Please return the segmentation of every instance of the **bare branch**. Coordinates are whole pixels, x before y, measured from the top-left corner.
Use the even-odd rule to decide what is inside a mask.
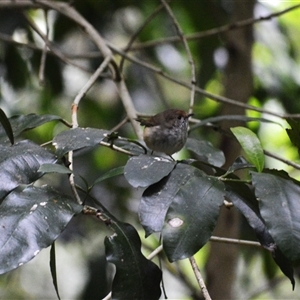
[[[211,298],[209,294],[204,281],[201,274],[194,257],[193,256],[189,258],[190,263],[192,267],[194,273],[198,283],[201,289],[205,300],[211,300]]]
[[[195,64],[188,44],[180,25],[172,11],[170,7],[165,0],[161,0],[167,12],[171,18],[177,31],[179,37],[181,41],[182,41],[187,54],[189,63],[191,66],[191,93],[190,98],[189,113],[192,113],[192,109],[194,105],[195,92],[196,80],[196,73]]]

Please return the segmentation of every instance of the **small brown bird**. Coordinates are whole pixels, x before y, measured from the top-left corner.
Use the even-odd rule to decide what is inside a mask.
[[[171,156],[173,154],[181,150],[185,144],[187,139],[188,129],[188,118],[194,114],[189,114],[182,110],[176,109],[169,109],[150,117],[142,117],[135,119],[143,126],[145,126],[143,133],[143,137],[146,144],[151,150],[161,152]]]

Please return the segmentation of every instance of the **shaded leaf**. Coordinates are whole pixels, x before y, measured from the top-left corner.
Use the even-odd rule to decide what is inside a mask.
[[[92,186],[93,186],[105,180],[116,176],[121,175],[124,173],[124,166],[120,166],[122,167],[119,167],[112,169],[105,173],[103,175],[96,179]]]
[[[49,122],[56,120],[61,120],[61,117],[53,115],[48,115],[50,114],[43,115],[30,114],[26,115],[21,115],[13,116],[9,118],[14,136],[17,136],[24,131],[35,128]],[[6,141],[7,139],[5,132],[0,128],[0,141]]]
[[[258,171],[259,172],[263,171],[264,165],[264,153],[260,142],[256,135],[250,130],[244,127],[233,127],[235,128],[231,128],[231,130],[241,145],[247,156],[250,163],[254,165]]]
[[[165,158],[146,155],[141,155],[139,156],[130,158],[127,163],[124,170],[124,175],[128,182],[134,187],[146,187],[161,180],[163,178],[167,176],[173,169],[176,163]]]
[[[38,172],[49,173],[54,173],[67,174],[71,174],[72,172],[73,171],[63,165],[55,164],[42,164],[38,170]]]
[[[182,185],[178,186],[176,194],[169,208],[166,218],[165,224],[162,232],[163,238],[163,246],[167,256],[170,261],[174,261],[192,256],[204,246],[211,236],[216,224],[219,215],[220,207],[224,200],[224,185],[216,178],[209,177],[198,169],[191,170],[193,175]]]
[[[235,172],[235,171],[247,168],[254,168],[254,166],[248,162],[247,162],[243,156],[239,156],[234,162],[228,169],[224,177],[229,174]]]
[[[154,232],[160,232],[163,228],[165,217],[169,207],[181,186],[184,186],[189,179],[194,175],[195,168],[191,166],[182,163],[178,163],[175,167],[173,171],[166,177],[162,179],[158,182],[150,186],[144,191],[139,208],[139,216],[141,223],[145,230],[147,236]]]
[[[33,182],[42,176],[44,174],[41,172],[37,172],[42,164],[50,163],[54,163],[56,161],[56,157],[54,155],[43,148],[29,141],[22,141],[12,146],[8,146],[0,145],[0,175],[1,179],[0,184],[0,198],[2,198],[9,192],[21,184],[27,184]]]
[[[249,224],[253,229],[259,241],[264,248],[270,251],[274,260],[279,267],[282,271],[290,280],[294,289],[295,282],[294,277],[294,273],[293,268],[291,263],[282,253],[275,243],[274,240],[268,230],[263,219],[260,214],[258,203],[253,193],[246,185],[234,182],[225,182],[226,190],[226,198],[233,202],[234,206],[244,215]]]
[[[216,148],[209,142],[204,140],[200,140],[189,138],[188,137],[185,147],[193,152],[199,156],[201,160],[209,164],[217,167],[221,167],[225,162],[225,158],[224,153],[220,150]]]
[[[60,300],[60,297],[58,287],[57,279],[56,264],[56,259],[55,246],[55,242],[52,243],[50,250],[50,270],[54,287],[58,298]]]
[[[299,199],[300,195],[300,186],[298,182],[291,180],[286,173],[273,170],[268,174],[261,174],[254,172],[251,173],[256,196],[259,200],[260,213],[264,220],[268,229],[276,244],[287,258],[293,262],[300,260],[300,220],[299,216],[300,208],[300,203]]]
[[[111,226],[115,233],[115,234],[105,238],[105,247],[107,260],[116,265],[116,274],[113,281],[112,288],[112,299],[130,299],[134,300],[153,299],[159,299],[161,294],[160,283],[162,276],[161,270],[152,262],[146,259],[141,252],[141,241],[135,229],[129,224],[118,222],[112,222]]]
[[[14,143],[14,136],[12,128],[10,122],[7,117],[3,110],[0,107],[0,121],[6,134],[9,139],[11,144],[13,145]]]
[[[71,219],[73,215],[80,212],[82,207],[74,202],[72,198],[55,191],[47,187],[38,188],[30,186],[23,190],[18,189],[12,192],[5,198],[0,207],[0,274],[5,273],[22,265],[30,260],[38,254],[40,250],[47,247],[53,243],[53,242],[65,228]]]
[[[291,129],[286,129],[286,131],[292,143],[298,148],[298,152],[300,153],[300,122],[296,120],[291,119],[287,119],[287,121],[291,127]]]
[[[53,140],[53,145],[55,146],[57,155],[61,157],[70,151],[77,150],[86,147],[90,147],[94,146],[98,144],[105,138],[105,134],[109,133],[108,131],[94,128],[81,128],[77,128],[68,130],[62,132],[56,136]]]

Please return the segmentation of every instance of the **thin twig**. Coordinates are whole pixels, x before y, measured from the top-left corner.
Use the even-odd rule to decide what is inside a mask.
[[[260,243],[258,242],[244,240],[228,238],[221,237],[211,236],[210,241],[213,242],[218,242],[230,244],[244,245],[247,246],[262,247]]]
[[[203,295],[206,300],[211,300],[211,298],[207,289],[204,281],[201,274],[194,257],[193,256],[189,258],[189,260],[191,265],[197,281],[202,291]]]
[[[200,94],[215,101],[245,108],[251,110],[271,115],[279,117],[284,119],[289,118],[300,118],[300,114],[282,114],[274,112],[269,111],[261,108],[246,104],[240,102],[223,96],[213,94],[206,91],[196,86],[195,91]],[[183,81],[178,79],[174,78],[168,74],[162,71],[162,69],[154,66],[153,65],[125,53],[114,45],[108,41],[107,42],[108,46],[116,53],[123,56],[130,61],[148,69],[149,70],[156,73],[162,77],[170,81],[189,89],[192,89],[192,84]]]
[[[144,21],[143,23],[136,31],[131,37],[128,43],[124,49],[123,48],[124,52],[128,52],[130,49],[135,40],[142,31],[146,26],[148,24],[153,20],[156,16],[164,7],[163,5],[159,5]],[[119,66],[120,72],[122,72],[125,59],[125,57],[122,57]]]
[[[107,56],[94,73],[89,79],[86,83],[81,89],[74,100],[74,104],[79,105],[80,100],[85,96],[89,89],[90,89],[97,79],[109,64],[112,58],[111,56]]]
[[[161,0],[161,1],[170,17],[176,29],[178,35],[183,44],[186,51],[188,57],[188,61],[191,67],[191,91],[190,98],[189,113],[192,113],[192,111],[194,104],[195,93],[196,79],[196,70],[194,61],[188,44],[184,34],[179,23],[170,7],[165,0]]]
[[[275,159],[284,163],[295,168],[296,169],[300,170],[300,165],[289,160],[283,158],[274,153],[272,153],[266,150],[264,150],[264,154]]]
[[[211,29],[201,32],[190,34],[185,34],[185,39],[189,41],[197,40],[215,35],[218,35],[225,32],[238,29],[242,27],[253,25],[257,23],[273,19],[274,18],[279,17],[293,10],[300,8],[300,4],[297,4],[281,11],[269,14],[269,15],[256,18],[251,18],[240,21],[230,24],[225,25],[220,27]],[[180,37],[176,36],[171,37],[167,37],[146,42],[141,43],[137,43],[131,47],[130,51],[135,51],[169,43],[180,42]]]

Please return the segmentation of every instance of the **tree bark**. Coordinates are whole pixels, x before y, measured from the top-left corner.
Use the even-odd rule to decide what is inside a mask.
[[[225,35],[225,42],[228,54],[228,60],[227,65],[224,71],[224,96],[246,103],[251,95],[252,91],[252,61],[251,59],[253,39],[252,26],[242,28],[230,31]],[[211,243],[210,255],[206,266],[207,282],[207,287],[212,299],[216,300],[221,299],[234,299],[234,294],[233,287],[236,276],[236,267],[238,256],[238,246],[218,243]],[[238,212],[234,209],[227,209],[223,207],[215,230],[214,235],[218,236],[235,238],[239,238],[239,217]],[[233,9],[230,22],[235,22],[244,19],[253,17],[253,11],[255,0],[244,1],[234,0],[233,5]],[[226,157],[226,167],[230,166],[240,153],[240,146],[232,139],[224,136],[221,141],[221,148],[224,152]],[[230,105],[224,105],[222,112],[223,115],[245,114],[244,108],[237,107]],[[232,126],[244,125],[238,122],[228,121],[222,123],[222,129],[228,130]]]

